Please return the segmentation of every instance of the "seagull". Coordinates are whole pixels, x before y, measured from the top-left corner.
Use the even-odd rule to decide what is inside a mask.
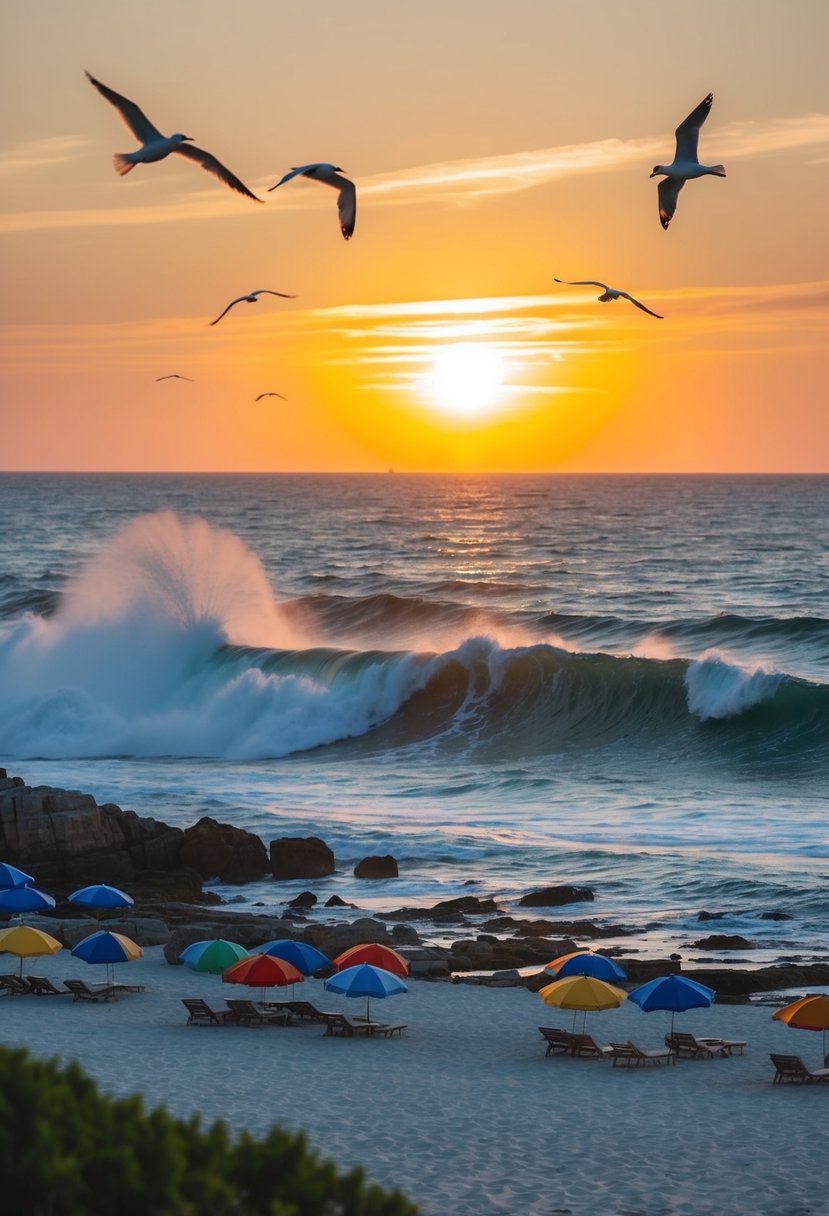
[[[277,397],[283,400],[283,401],[287,401],[287,398],[280,394],[276,392],[270,392],[265,392],[258,395],[255,399],[256,403],[257,402],[266,397]]]
[[[294,167],[273,186],[269,188],[269,192],[298,175],[319,181],[338,189],[338,211],[342,235],[346,241],[353,235],[356,218],[356,190],[353,182],[339,175],[345,170],[328,163],[317,163],[299,167]]]
[[[271,294],[283,298],[295,298],[295,296],[268,289],[259,289],[246,295],[241,296],[230,302],[220,315],[209,323],[214,325],[225,316],[227,312],[237,304],[241,302],[245,302],[256,303],[258,298],[262,294]]]
[[[713,102],[713,94],[709,93],[675,130],[676,148],[674,160],[670,165],[655,165],[650,177],[664,174],[664,179],[658,184],[659,215],[662,226],[666,231],[675,212],[679,193],[687,180],[707,175],[726,176],[725,168],[721,164],[710,166],[700,164],[698,157],[698,142],[700,129],[708,115]]]
[[[170,136],[163,136],[135,103],[123,97],[97,80],[87,70],[86,75],[91,83],[116,109],[125,124],[142,145],[138,150],[124,154],[116,153],[113,157],[113,164],[119,175],[124,176],[140,163],[148,163],[160,161],[173,152],[178,153],[199,164],[208,172],[238,192],[256,201],[261,202],[244,184],[211,154],[197,147],[185,144],[193,138],[177,132]]]
[[[156,378],[156,382],[171,379],[178,379],[186,381],[193,382],[192,378],[177,374],[173,373]]]
[[[602,302],[611,302],[621,298],[626,299],[641,310],[658,319],[664,319],[661,315],[654,312],[626,292],[614,289],[598,281],[565,281],[555,278],[555,282],[567,285],[577,285],[594,286],[602,289],[603,293],[597,299]]]

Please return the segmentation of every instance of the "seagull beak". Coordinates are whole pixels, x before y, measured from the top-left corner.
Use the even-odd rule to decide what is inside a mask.
[[[183,136],[183,140],[192,142],[193,141],[195,137]]]
[[[649,176],[649,178],[653,178],[653,177],[658,175],[654,170]]]

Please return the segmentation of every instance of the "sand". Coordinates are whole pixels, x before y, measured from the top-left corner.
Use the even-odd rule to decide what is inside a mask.
[[[744,1057],[640,1069],[613,1068],[608,1061],[546,1057],[538,1024],[571,1026],[572,1015],[551,1009],[528,991],[410,980],[410,992],[372,1005],[374,1016],[408,1025],[401,1039],[369,1040],[325,1037],[317,1023],[287,1029],[188,1028],[180,997],[203,996],[215,1005],[249,991],[166,964],[158,947],[133,964],[119,968],[118,978],[147,984],[147,991],[104,1004],[76,1003],[68,998],[0,997],[0,1042],[79,1061],[106,1090],[119,1095],[139,1091],[149,1105],[163,1104],[183,1117],[198,1109],[207,1121],[222,1117],[234,1127],[260,1132],[274,1122],[306,1130],[311,1143],[343,1167],[361,1163],[378,1183],[399,1185],[430,1216],[561,1216],[664,1216],[815,1216],[829,1212],[825,1174],[829,1086],[772,1085],[771,1051],[800,1054],[813,1068],[821,1064],[821,1036],[772,1023],[770,1007],[718,1006],[681,1015],[681,1029],[749,1041]],[[632,1038],[645,1048],[660,1046],[671,1015],[625,1007],[588,1017],[588,1029],[600,1040]],[[64,953],[24,965],[24,973],[102,980],[102,968],[85,966]],[[296,992],[326,1009],[358,1012],[364,1004],[325,993],[320,981],[308,980]],[[11,970],[16,961],[7,956],[0,969]]]

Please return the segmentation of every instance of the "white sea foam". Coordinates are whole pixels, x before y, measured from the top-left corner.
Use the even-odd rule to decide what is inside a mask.
[[[759,667],[749,670],[731,661],[722,652],[710,651],[688,666],[685,677],[689,711],[701,720],[731,718],[739,715],[775,694],[783,678],[781,674]]]

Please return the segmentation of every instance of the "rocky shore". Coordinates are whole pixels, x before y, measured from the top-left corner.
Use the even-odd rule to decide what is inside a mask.
[[[336,871],[334,855],[319,838],[279,838],[266,845],[254,834],[207,817],[183,830],[112,804],[98,804],[91,795],[65,789],[27,786],[23,779],[0,770],[0,858],[26,871],[59,902],[53,915],[26,919],[43,927],[70,947],[89,931],[89,918],[80,918],[66,898],[71,890],[100,881],[125,888],[136,902],[128,918],[107,919],[107,927],[129,935],[141,945],[162,945],[168,962],[175,964],[182,949],[193,941],[225,935],[250,948],[270,939],[292,937],[307,941],[331,957],[352,945],[374,941],[389,943],[407,956],[414,976],[491,984],[540,986],[550,978],[519,974],[519,969],[540,969],[557,955],[633,934],[634,930],[604,921],[601,916],[527,919],[526,908],[545,910],[594,902],[594,892],[584,885],[561,885],[527,893],[516,905],[519,917],[492,901],[465,894],[427,908],[400,908],[369,916],[333,895],[324,906],[337,909],[337,920],[314,921],[317,899],[312,890],[285,902],[276,916],[229,910],[203,883],[211,879],[239,885],[271,875],[274,881],[321,878]],[[679,958],[639,960],[632,942],[630,952],[617,946],[607,950],[622,961],[632,983],[679,970],[716,988],[720,999],[737,1000],[796,986],[829,984],[829,964],[789,961],[756,969],[729,963],[717,969],[683,968]],[[395,875],[398,865],[393,857],[367,857],[354,870],[367,879]],[[698,950],[750,950],[752,942],[711,934],[693,943]],[[717,920],[717,913],[702,911],[700,921]]]

